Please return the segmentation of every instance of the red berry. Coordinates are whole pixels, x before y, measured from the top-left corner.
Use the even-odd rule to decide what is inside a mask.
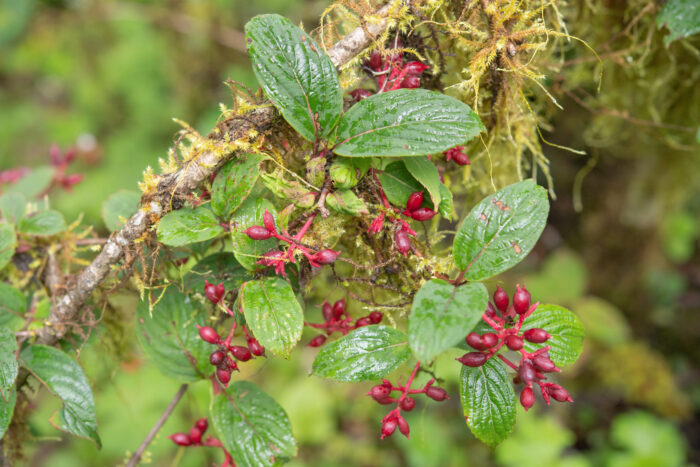
[[[542,354],[538,354],[533,360],[533,364],[536,369],[541,372],[545,373],[555,371],[556,367],[555,363],[546,355]]]
[[[470,352],[465,354],[461,357],[456,360],[467,366],[472,367],[478,367],[484,364],[488,359],[488,354],[481,352]]]
[[[482,336],[482,342],[485,348],[488,349],[493,347],[498,344],[499,340],[498,336],[494,333],[487,333]]]
[[[334,316],[333,315],[333,305],[332,305],[326,301],[325,300],[322,306],[322,314],[323,316],[325,321],[328,322],[332,320]]]
[[[380,71],[380,69],[382,65],[382,58],[380,53],[375,51],[371,53],[369,59],[365,62],[367,66],[368,66],[375,71]]]
[[[400,432],[407,438],[409,437],[410,430],[409,426],[407,422],[403,417],[399,416],[397,420],[398,427]]]
[[[343,299],[336,301],[333,306],[333,315],[336,319],[340,319],[346,312],[346,301],[343,297]]]
[[[248,348],[241,346],[234,346],[229,348],[229,350],[235,358],[242,362],[246,362],[252,358],[251,352]]]
[[[410,195],[406,204],[406,208],[409,212],[414,211],[420,207],[423,201],[424,197],[424,191],[419,191],[413,193]]]
[[[371,323],[368,317],[364,317],[357,319],[357,320],[355,324],[355,328],[358,328],[370,325]]]
[[[487,309],[486,307],[485,314],[488,316],[486,317],[493,318],[496,314],[496,312],[493,306],[489,301],[487,304]]]
[[[426,388],[425,395],[436,401],[442,401],[449,398],[446,392],[443,388],[432,386]]]
[[[462,166],[469,165],[470,161],[467,154],[466,154],[461,151],[457,151],[452,154],[452,160],[454,160],[457,164]]]
[[[197,428],[203,433],[207,431],[208,426],[208,422],[206,418],[201,418],[196,421],[195,426]]]
[[[217,377],[220,382],[225,385],[227,385],[231,378],[231,372],[229,369],[225,368],[221,368],[217,369]]]
[[[225,288],[223,283],[215,285],[210,283],[205,279],[205,295],[212,303],[217,304],[222,298],[225,293]]]
[[[420,75],[426,70],[430,68],[430,66],[424,64],[418,61],[410,61],[405,64],[403,68],[406,73],[410,75]]]
[[[385,439],[384,438],[392,435],[395,430],[397,426],[397,422],[393,419],[389,419],[383,423],[381,430],[382,436],[381,434],[381,439]]]
[[[317,252],[311,258],[317,263],[323,265],[330,264],[334,263],[336,259],[340,253],[340,251],[335,251],[331,249],[325,249]]]
[[[212,328],[207,326],[201,326],[197,325],[199,332],[200,338],[205,341],[211,344],[215,344],[220,342],[220,337],[216,331]]]
[[[531,387],[525,387],[522,391],[520,395],[520,400],[521,404],[527,412],[534,404],[534,395],[533,391]]]
[[[371,91],[364,89],[356,89],[352,91],[351,90],[350,94],[355,100],[360,101],[372,95]]]
[[[368,317],[372,325],[373,324],[377,324],[381,322],[383,318],[383,314],[382,313],[377,311],[374,311],[370,313]]]
[[[318,335],[311,339],[311,340],[308,345],[311,347],[318,347],[324,344],[326,340],[326,336],[322,335]]]
[[[564,388],[560,387],[555,387],[550,390],[549,393],[552,398],[559,402],[573,402],[568,392]]]
[[[197,444],[201,443],[202,435],[202,431],[195,427],[192,427],[189,433],[189,437],[191,441],[193,444]]]
[[[176,444],[180,446],[188,446],[192,444],[192,441],[188,435],[184,433],[175,433],[167,437],[170,439]]]
[[[377,401],[381,401],[387,398],[391,392],[391,388],[389,388],[383,385],[374,385],[368,394]]]
[[[518,368],[518,374],[523,383],[530,385],[534,381],[536,376],[535,371],[533,365],[531,361],[526,359],[523,359],[520,364]]]
[[[397,250],[405,256],[407,256],[407,254],[411,249],[411,244],[409,235],[403,230],[398,230],[395,234],[394,240]]]
[[[423,222],[429,220],[437,214],[436,212],[431,209],[424,207],[422,207],[410,212],[409,217],[415,220]]]
[[[266,209],[263,215],[263,223],[265,228],[271,232],[276,232],[276,228],[275,226],[274,219],[271,213]]]
[[[483,350],[486,348],[482,341],[482,336],[475,332],[471,332],[466,336],[465,340],[468,345],[477,350]]]
[[[254,338],[250,338],[247,342],[249,350],[250,350],[253,355],[258,356],[262,356],[265,354],[265,350],[263,346]]]
[[[265,227],[261,226],[252,226],[243,232],[250,238],[254,240],[264,240],[268,239],[272,236],[272,232]]]
[[[526,313],[530,306],[531,296],[529,292],[523,287],[517,284],[515,293],[513,296],[513,305],[517,313],[522,315],[522,314]]]
[[[412,398],[407,396],[407,397],[402,400],[400,404],[402,410],[408,411],[412,411],[415,406],[415,399]]]
[[[494,302],[496,306],[500,311],[505,313],[508,307],[509,299],[508,295],[499,285],[494,293]]]
[[[400,87],[406,89],[414,89],[420,87],[420,79],[418,76],[412,75],[408,75],[404,77],[404,78],[401,82]]]
[[[514,335],[510,335],[506,337],[505,342],[506,345],[510,350],[517,351],[523,348],[524,344],[523,340],[521,337]]]
[[[213,352],[210,356],[210,363],[215,366],[219,366],[224,360],[225,356],[224,352],[223,352],[219,350]]]
[[[524,332],[523,335],[524,339],[532,343],[543,343],[547,341],[551,337],[544,329],[538,328],[533,328]]]

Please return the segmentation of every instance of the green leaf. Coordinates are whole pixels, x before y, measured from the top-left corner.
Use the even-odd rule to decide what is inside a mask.
[[[480,280],[499,274],[523,260],[535,245],[545,226],[549,209],[546,190],[536,184],[534,180],[529,179],[511,185],[479,202],[470,212],[460,226],[456,235],[453,247],[455,261],[459,269],[468,269],[464,277],[469,280]]]
[[[210,414],[213,426],[224,447],[235,460],[236,465],[243,467],[253,467],[277,465],[297,455],[297,449],[289,419],[283,408],[273,399],[252,382],[240,381],[232,384],[213,399]]]
[[[247,322],[254,335],[264,347],[279,357],[288,358],[291,350],[301,338],[303,327],[303,311],[289,283],[278,277],[269,277],[258,280],[246,282],[241,288],[240,297],[240,303]]]
[[[132,215],[136,213],[139,207],[141,196],[139,192],[133,191],[121,190],[109,196],[102,206],[102,218],[106,226],[109,231],[115,231],[119,230],[125,225],[125,221],[129,219]]]
[[[244,202],[252,190],[259,177],[259,166],[264,158],[260,154],[248,153],[230,161],[220,169],[215,179],[212,187],[211,204],[213,212],[223,219],[228,219],[231,214]]]
[[[8,193],[0,196],[0,213],[7,222],[15,224],[21,220],[24,215],[26,208],[26,199],[21,193]]]
[[[354,216],[368,215],[369,213],[368,209],[364,202],[354,194],[355,193],[348,189],[339,189],[328,195],[326,201],[329,207],[343,214],[346,214]]]
[[[208,256],[197,263],[184,277],[184,283],[188,290],[201,293],[204,292],[205,279],[212,283],[218,284],[223,282],[226,290],[235,290],[239,288],[242,283],[253,278],[237,261],[232,253],[228,252],[219,252]]]
[[[253,225],[263,225],[263,216],[266,209],[276,218],[277,213],[273,205],[267,200],[263,198],[248,198],[233,215],[231,222],[232,227],[231,234],[234,255],[237,261],[246,269],[250,271],[254,270],[259,267],[255,264],[263,254],[273,249],[277,246],[277,242],[274,238],[258,241],[251,239],[243,232]]]
[[[462,367],[460,378],[460,397],[467,425],[476,437],[491,447],[495,447],[508,436],[514,427],[516,416],[516,398],[512,383],[503,363],[496,358],[491,358],[484,365],[474,368],[466,366]]]
[[[452,220],[454,217],[454,205],[452,192],[447,188],[447,186],[441,183],[439,191],[440,191],[440,202],[438,210],[442,217],[448,220]]]
[[[390,327],[379,325],[361,327],[351,332],[347,335],[323,347],[317,355],[313,364],[313,373],[319,376],[345,382],[355,382],[372,380],[381,378],[397,368],[410,358],[411,353],[408,347],[408,338],[403,332]]]
[[[16,400],[16,389],[12,388],[6,401],[0,399],[0,440],[4,435],[11,422],[13,416]]]
[[[442,183],[437,169],[433,163],[425,157],[414,157],[404,159],[404,163],[408,171],[427,191],[434,206],[440,206],[442,201],[441,190]]]
[[[340,189],[348,189],[354,187],[358,182],[368,171],[371,161],[369,158],[353,158],[337,157],[331,165],[329,172],[335,188]]]
[[[206,313],[187,296],[171,288],[162,297],[149,313],[149,304],[145,301],[138,302],[137,311],[137,328],[139,340],[145,352],[158,369],[164,374],[179,381],[191,382],[206,378],[211,373],[213,368],[209,363],[209,355],[216,348],[201,339],[196,325],[207,326]]]
[[[54,413],[50,420],[53,425],[62,430],[80,437],[93,441],[97,446],[101,448],[101,441],[97,431],[97,424],[94,399],[90,386],[82,368],[75,361],[62,351],[55,348],[42,345],[32,345],[24,348],[20,354],[20,363],[42,382],[45,386],[63,401],[63,408]]]
[[[30,173],[26,175],[14,184],[8,186],[6,190],[3,190],[7,193],[18,193],[24,195],[28,200],[37,197],[49,188],[53,179],[55,171],[53,167],[49,166],[42,166],[33,169]]]
[[[537,308],[525,321],[521,329],[524,331],[533,328],[541,328],[547,331],[552,337],[543,344],[533,344],[525,341],[525,348],[529,353],[545,346],[553,347],[549,350],[550,359],[559,367],[574,363],[579,357],[583,349],[584,328],[575,314],[563,307],[550,304],[540,304]]]
[[[457,287],[441,279],[432,279],[424,284],[415,296],[408,322],[408,330],[409,344],[417,359],[422,362],[427,363],[444,351],[454,346],[468,334],[478,322],[487,306],[488,294],[486,287],[480,283],[473,283]]]
[[[26,299],[22,293],[22,292],[8,284],[0,282],[0,326],[9,326],[9,324],[16,320],[23,321],[21,316],[26,310]]]
[[[10,261],[13,255],[17,245],[17,242],[14,225],[0,221],[0,270],[4,268]]]
[[[671,33],[664,38],[665,45],[678,39],[688,37],[700,32],[700,4],[695,0],[668,0],[663,6],[659,12],[657,18],[657,24],[659,28],[666,26]]]
[[[349,157],[384,156],[419,156],[437,153],[470,140],[486,129],[469,106],[449,96],[436,92],[420,89],[402,89],[390,92],[376,94],[357,103],[345,113],[338,124],[336,154]]]
[[[423,190],[423,186],[412,176],[402,161],[390,163],[384,170],[378,174],[378,178],[386,195],[388,200],[394,205],[403,208],[412,193]]]
[[[47,236],[54,235],[63,231],[67,228],[65,221],[61,213],[53,210],[48,210],[35,213],[23,218],[17,226],[17,231],[30,235]]]
[[[221,235],[224,231],[216,217],[208,207],[204,206],[199,206],[196,208],[184,208],[170,212],[161,219],[157,228],[159,241],[165,245],[174,246],[181,246],[193,243],[205,241]]]
[[[254,72],[266,95],[280,111],[287,122],[307,140],[313,141],[317,138],[313,120],[316,118],[320,126],[318,137],[325,137],[335,125],[342,111],[342,94],[336,70],[329,56],[311,39],[310,35],[295,26],[287,19],[281,16],[269,14],[257,16],[247,23],[245,27],[247,45]]]
[[[16,355],[15,355],[18,348],[16,339],[12,331],[5,327],[0,327],[0,397],[7,402],[10,391],[13,387],[18,373],[18,365]]]

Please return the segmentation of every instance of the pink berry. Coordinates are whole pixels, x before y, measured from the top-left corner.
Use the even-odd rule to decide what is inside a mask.
[[[398,415],[397,421],[398,427],[400,432],[407,438],[409,438],[410,429],[408,424],[406,420],[402,417]]]
[[[513,296],[513,305],[515,310],[518,314],[522,314],[526,313],[530,306],[531,296],[529,292],[523,287],[517,284],[515,293]]]
[[[382,385],[374,385],[368,394],[377,401],[383,400],[387,398],[391,392],[391,388],[387,388],[386,386]]]
[[[423,222],[429,220],[434,217],[437,213],[431,209],[424,207],[422,207],[410,212],[409,217],[415,220]]]
[[[521,404],[527,412],[534,404],[534,393],[531,387],[525,387],[522,391],[520,395],[520,400]]]
[[[243,232],[250,238],[254,240],[264,240],[268,239],[272,236],[272,232],[265,227],[261,226],[252,226]]]
[[[381,322],[383,318],[383,314],[382,313],[377,311],[374,311],[370,313],[368,317],[372,325],[373,324],[377,324]]]
[[[250,350],[253,355],[258,356],[262,356],[265,354],[265,350],[263,346],[254,338],[250,338],[247,342],[249,350]]]
[[[468,345],[477,350],[485,350],[485,347],[482,341],[482,336],[475,332],[470,332],[466,337],[465,341]]]
[[[514,335],[510,335],[506,337],[505,342],[506,345],[510,350],[517,351],[523,348],[524,344],[523,340],[521,337]]]
[[[394,240],[396,247],[399,252],[405,256],[407,256],[407,254],[411,249],[411,243],[409,235],[403,230],[398,230],[395,234]]]
[[[478,367],[484,364],[488,359],[488,354],[481,352],[470,352],[457,359],[458,361],[467,366],[472,367]]]
[[[223,297],[225,293],[225,288],[223,283],[218,284],[214,284],[210,283],[205,279],[205,295],[209,301],[215,304],[219,303]]]
[[[508,307],[509,299],[508,295],[499,285],[494,293],[494,302],[496,306],[500,311],[505,313]]]
[[[449,398],[446,391],[442,388],[433,386],[426,388],[425,395],[436,401],[441,401],[445,400]]]
[[[406,208],[409,212],[414,211],[419,208],[423,202],[424,196],[424,191],[419,191],[413,193],[410,195],[406,204]]]
[[[524,339],[532,343],[543,343],[547,341],[551,337],[544,329],[538,328],[533,328],[524,332],[523,335]]]
[[[317,252],[311,258],[317,263],[323,265],[331,264],[335,262],[337,258],[341,251],[335,251],[331,249],[325,249]]]
[[[311,340],[308,345],[311,347],[318,347],[324,344],[326,340],[326,336],[322,335],[318,335],[311,339]]]
[[[393,419],[389,419],[383,423],[381,430],[381,439],[384,439],[386,437],[391,436],[394,432],[397,426],[397,422]]]
[[[228,349],[236,359],[240,361],[245,362],[252,358],[251,351],[247,347],[239,346],[233,346]]]
[[[219,350],[218,350],[213,352],[210,356],[210,363],[214,366],[218,366],[224,361],[225,357],[225,353]]]
[[[176,444],[180,446],[188,446],[192,444],[192,441],[188,435],[184,433],[175,433],[167,437],[170,439]]]
[[[482,336],[482,342],[485,348],[488,349],[493,347],[498,344],[499,340],[498,336],[494,333],[487,333]]]
[[[201,326],[197,325],[199,332],[200,338],[206,342],[213,344],[220,342],[220,338],[217,332],[213,328],[206,326]]]
[[[193,444],[197,444],[201,443],[202,435],[202,431],[195,427],[192,427],[189,433],[189,437],[191,441]]]
[[[206,418],[201,418],[196,421],[195,426],[197,428],[203,433],[207,431],[208,426],[208,422]]]
[[[406,397],[400,402],[401,409],[408,412],[413,410],[415,406],[415,399],[414,399],[410,397]]]

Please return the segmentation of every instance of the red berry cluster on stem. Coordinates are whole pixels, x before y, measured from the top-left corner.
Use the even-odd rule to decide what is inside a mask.
[[[415,406],[415,399],[409,395],[423,394],[432,399],[439,402],[450,399],[445,390],[439,387],[433,386],[435,379],[430,379],[422,389],[411,389],[411,385],[420,366],[420,362],[417,362],[406,384],[402,386],[399,380],[395,387],[388,379],[383,379],[381,384],[373,386],[367,395],[371,397],[378,403],[383,405],[396,404],[396,408],[390,411],[382,420],[381,435],[381,439],[391,436],[395,431],[397,427],[404,436],[409,437],[410,429],[407,421],[401,415],[402,410],[408,412],[412,411]],[[399,392],[398,397],[392,397],[391,392]]]
[[[177,445],[184,447],[214,447],[221,448],[225,455],[225,460],[220,467],[236,467],[232,456],[228,453],[219,440],[213,437],[209,437],[203,441],[203,437],[208,428],[208,422],[206,418],[203,418],[196,421],[193,427],[190,429],[189,434],[183,433],[175,433],[167,437]]]
[[[383,314],[379,312],[374,311],[363,317],[353,320],[348,313],[345,298],[337,301],[332,305],[326,300],[322,305],[322,312],[324,319],[324,323],[319,324],[315,323],[307,323],[305,324],[316,329],[322,330],[323,334],[318,335],[311,340],[308,345],[311,347],[318,347],[324,344],[327,338],[337,331],[345,335],[351,330],[374,324],[379,324],[383,318]]]
[[[534,403],[533,385],[537,384],[546,403],[550,404],[550,398],[560,402],[573,402],[566,390],[557,384],[545,381],[547,373],[561,371],[549,357],[549,345],[530,353],[523,349],[525,341],[538,344],[545,343],[551,336],[542,328],[533,328],[522,332],[522,326],[529,316],[536,310],[538,303],[531,304],[531,295],[525,288],[518,285],[511,305],[508,295],[499,285],[494,293],[493,300],[495,308],[490,302],[482,318],[495,331],[482,334],[471,332],[466,337],[466,343],[477,351],[467,353],[456,360],[469,367],[479,367],[495,355],[518,373],[513,382],[525,385],[520,395],[520,402],[527,411]],[[517,365],[498,351],[504,346],[520,354],[520,361]]]

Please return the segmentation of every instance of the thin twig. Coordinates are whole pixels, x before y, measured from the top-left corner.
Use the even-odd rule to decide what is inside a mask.
[[[172,413],[188,388],[188,384],[182,384],[172,400],[156,423],[138,448],[130,458],[126,466],[129,467],[133,467],[137,465],[146,449],[153,439]]]

